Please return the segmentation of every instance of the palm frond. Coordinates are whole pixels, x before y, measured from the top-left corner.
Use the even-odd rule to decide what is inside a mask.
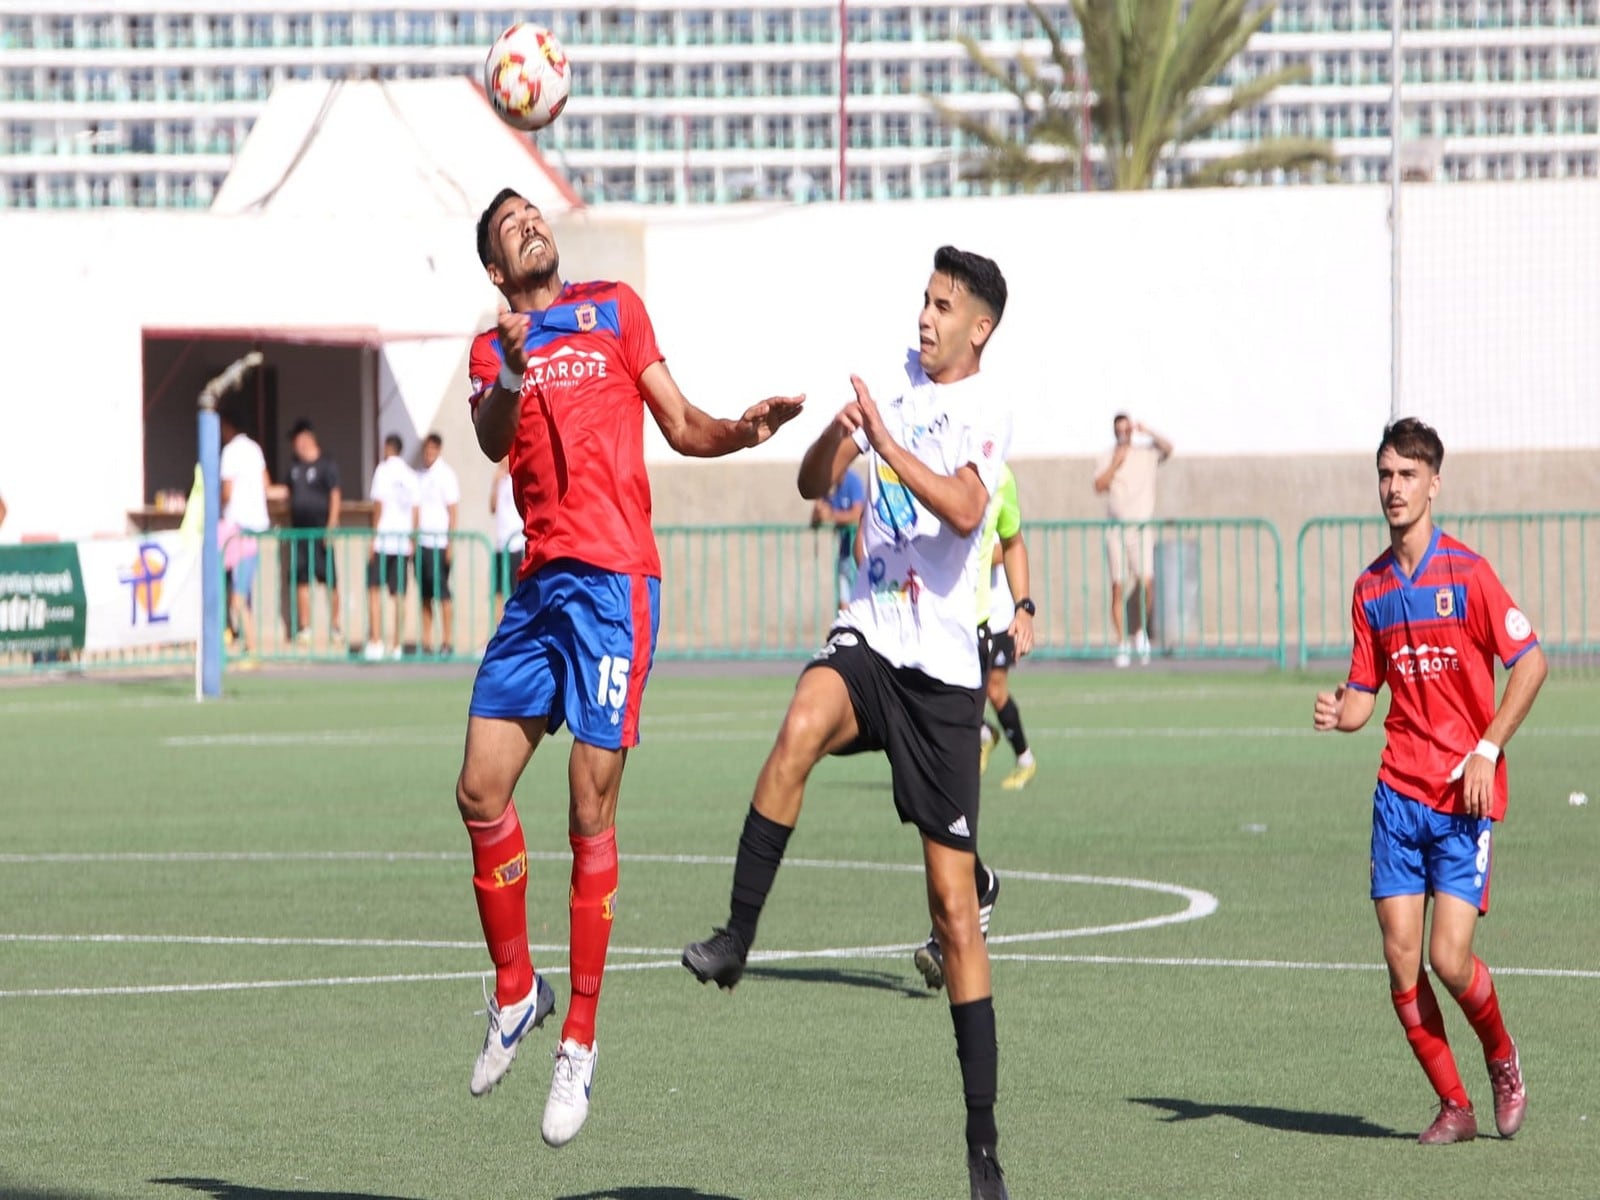
[[[1280,170],[1298,170],[1317,165],[1333,165],[1337,161],[1328,143],[1320,139],[1300,138],[1271,138],[1256,143],[1247,150],[1206,164],[1185,180],[1185,187],[1229,186],[1237,175]]]

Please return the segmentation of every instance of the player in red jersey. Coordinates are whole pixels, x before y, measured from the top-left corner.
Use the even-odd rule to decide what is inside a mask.
[[[1389,684],[1391,701],[1374,805],[1370,875],[1394,1006],[1413,1050],[1440,1099],[1439,1115],[1419,1139],[1424,1145],[1468,1141],[1477,1135],[1476,1119],[1447,1040],[1442,1015],[1421,963],[1427,900],[1434,898],[1427,958],[1483,1043],[1500,1135],[1511,1138],[1522,1124],[1527,1101],[1516,1045],[1506,1031],[1489,969],[1472,952],[1477,918],[1488,911],[1493,823],[1505,817],[1508,775],[1502,749],[1528,714],[1548,671],[1536,636],[1486,560],[1433,526],[1432,504],[1439,491],[1443,446],[1434,429],[1412,417],[1387,426],[1377,453],[1378,494],[1390,529],[1391,547],[1356,580],[1353,603],[1354,649],[1347,683],[1315,698],[1314,725],[1318,731],[1360,729],[1373,713],[1379,686]],[[1511,670],[1499,707],[1495,705],[1494,657]]]
[[[487,1094],[510,1068],[521,1040],[555,1008],[554,991],[532,968],[526,918],[527,854],[511,793],[543,736],[567,724],[574,738],[569,760],[569,839],[574,853],[569,904],[571,995],[541,1129],[546,1143],[559,1147],[578,1133],[587,1116],[596,1060],[595,1019],[619,874],[613,822],[627,750],[638,742],[640,701],[653,656],[659,609],[659,558],[652,531],[650,489],[643,456],[643,418],[647,408],[674,451],[709,458],[760,444],[800,411],[803,397],[775,397],[755,403],[737,420],[714,418],[687,402],[662,360],[643,301],[623,282],[563,283],[553,234],[537,207],[507,188],[483,212],[476,231],[479,257],[510,308],[473,343],[470,360],[472,414],[480,447],[492,462],[508,457],[528,545],[516,585],[474,682],[457,802],[471,839],[478,910],[497,977],[486,1037],[470,1082],[473,1095]]]

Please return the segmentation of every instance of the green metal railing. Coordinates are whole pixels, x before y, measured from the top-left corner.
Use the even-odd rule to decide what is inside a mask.
[[[1023,527],[1030,560],[1031,587],[1040,610],[1035,622],[1036,656],[1047,659],[1104,659],[1114,654],[1116,640],[1111,621],[1111,541],[1120,540],[1131,575],[1133,554],[1148,542],[1153,578],[1153,597],[1132,596],[1137,619],[1148,613],[1151,638],[1158,656],[1188,659],[1261,658],[1283,666],[1286,651],[1282,550],[1276,527],[1258,518],[1151,521],[1137,526],[1105,521],[1032,522]]]
[[[1148,604],[1156,653],[1174,658],[1261,658],[1281,665],[1286,661],[1282,548],[1275,527],[1260,519],[1153,521],[1139,527],[1101,521],[1037,522],[1025,526],[1033,597],[1038,607],[1035,654],[1044,659],[1110,659],[1117,647],[1111,624],[1107,540],[1111,537],[1149,541],[1154,579],[1153,598]],[[657,652],[659,659],[787,659],[806,656],[820,644],[835,614],[836,535],[831,531],[779,525],[666,527],[656,531],[663,562],[662,613]],[[1141,594],[1131,598],[1136,606],[1145,604]]]
[[[1486,557],[1512,597],[1527,614],[1547,653],[1581,655],[1600,653],[1600,512],[1558,512],[1455,514],[1438,517],[1439,527]],[[1349,613],[1355,579],[1388,545],[1387,523],[1380,517],[1325,517],[1309,520],[1297,535],[1296,570],[1299,619],[1298,633],[1302,659],[1349,657],[1351,639]]]
[[[345,661],[365,657],[368,648],[400,646],[406,660],[443,661],[475,659],[493,630],[497,615],[494,603],[495,554],[489,539],[479,533],[451,533],[448,550],[416,546],[402,562],[403,592],[393,598],[382,576],[377,589],[379,626],[375,632],[371,620],[373,530],[355,529],[276,529],[256,535],[260,563],[254,591],[256,658],[273,662]],[[433,602],[425,628],[420,582],[425,571],[437,579],[448,563],[450,621],[444,620],[443,603]],[[317,580],[319,557],[331,567],[336,589]],[[241,636],[229,640],[230,663],[244,654]],[[304,612],[299,602],[301,588],[306,589]]]

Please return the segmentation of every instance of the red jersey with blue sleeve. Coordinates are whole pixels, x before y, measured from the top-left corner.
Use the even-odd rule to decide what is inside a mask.
[[[627,285],[618,281],[567,284],[547,310],[531,313],[525,345],[528,359],[509,467],[528,545],[518,578],[524,578],[554,560],[572,560],[617,573],[660,577],[660,561],[651,526],[651,493],[643,455],[644,400],[638,381],[647,367],[663,359],[642,299]],[[495,385],[504,362],[497,329],[476,336],[469,359],[472,408]]]
[[[1464,813],[1461,782],[1448,777],[1475,747],[1494,716],[1496,704],[1494,661],[1496,657],[1508,668],[1539,642],[1528,620],[1515,604],[1486,560],[1437,528],[1413,576],[1405,576],[1389,550],[1372,563],[1356,581],[1352,610],[1354,646],[1347,686],[1374,693],[1386,682],[1392,695],[1379,778],[1401,793],[1444,813]],[[1509,795],[1505,755],[1497,762],[1490,818],[1503,820]]]

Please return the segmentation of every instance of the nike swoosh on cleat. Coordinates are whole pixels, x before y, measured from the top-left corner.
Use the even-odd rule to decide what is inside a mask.
[[[510,1049],[521,1039],[537,1007],[536,1003],[527,1009],[523,1015],[522,1019],[518,1024],[509,1037],[502,1030],[500,1037],[502,1049]]]

